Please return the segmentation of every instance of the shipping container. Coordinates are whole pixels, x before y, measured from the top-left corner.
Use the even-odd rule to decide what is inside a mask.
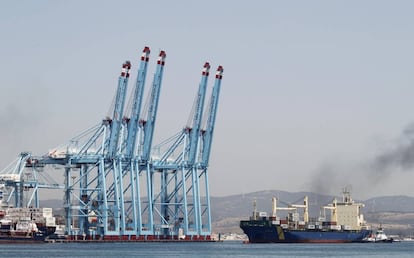
[[[267,212],[259,212],[259,216],[262,217],[267,217]]]
[[[288,225],[286,224],[281,224],[280,226],[284,229],[288,229]]]
[[[46,218],[46,226],[56,226],[56,221],[55,217],[50,217],[52,218]]]
[[[337,225],[331,225],[328,227],[332,230],[341,230],[341,226]]]

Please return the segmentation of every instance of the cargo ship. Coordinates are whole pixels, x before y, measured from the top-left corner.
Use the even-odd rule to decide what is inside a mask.
[[[272,211],[271,216],[267,216],[267,212],[257,212],[255,203],[253,215],[249,220],[244,220],[240,221],[240,227],[248,237],[250,243],[347,243],[364,242],[364,239],[372,233],[370,229],[366,224],[361,209],[364,205],[361,203],[355,203],[352,199],[349,191],[344,188],[342,201],[338,201],[335,197],[331,204],[321,207],[319,218],[309,218],[308,197],[304,197],[303,204],[292,204],[285,207],[277,207],[277,198],[272,198]],[[279,211],[283,211],[287,216],[283,218],[278,216]],[[303,209],[302,215],[297,211]],[[326,214],[326,210],[330,211],[330,215]]]
[[[55,233],[56,226],[55,221],[55,217],[52,216],[52,208],[15,208],[9,207],[0,209],[0,244],[5,243],[37,243],[44,242],[47,238]]]
[[[0,244],[11,243],[41,243],[45,242],[47,238],[54,235],[56,228],[56,220],[53,214],[52,208],[33,208],[31,207],[17,208],[9,206],[3,199],[3,192],[0,184]]]

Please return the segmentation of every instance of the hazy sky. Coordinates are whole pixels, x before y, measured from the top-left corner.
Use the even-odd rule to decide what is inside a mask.
[[[214,72],[218,65],[223,65],[224,72],[209,171],[211,196],[219,196],[264,190],[309,191],[338,194],[343,186],[351,184],[355,197],[364,198],[381,195],[414,195],[414,149],[412,128],[414,120],[414,2],[408,1],[183,1],[0,1],[0,168],[6,167],[23,150],[39,155],[65,142],[78,133],[97,123],[107,115],[115,92],[121,65],[126,59],[132,62],[132,83],[135,79],[139,57],[145,45],[152,49],[147,86],[151,83],[159,49],[166,50],[167,56],[155,134],[155,143],[180,131],[187,121],[199,83],[201,70],[205,61],[209,61]],[[212,75],[208,84],[210,90],[214,81]]]

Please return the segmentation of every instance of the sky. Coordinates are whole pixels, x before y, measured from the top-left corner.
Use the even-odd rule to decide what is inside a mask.
[[[167,55],[159,106],[154,144],[180,131],[187,122],[198,86],[203,62],[210,62],[212,72],[221,64],[224,70],[209,170],[210,194],[215,197],[266,190],[309,191],[337,195],[345,185],[351,187],[354,197],[363,198],[385,195],[414,195],[412,184],[414,177],[414,74],[412,70],[414,63],[414,1],[304,1],[144,1],[6,1],[2,0],[0,6],[0,170],[11,162],[24,150],[40,156],[97,123],[109,113],[122,62],[129,59],[132,63],[131,78],[135,78],[142,50],[146,45],[152,49],[147,78],[147,88],[152,79],[159,50],[165,50]],[[214,78],[210,76],[209,90]]]

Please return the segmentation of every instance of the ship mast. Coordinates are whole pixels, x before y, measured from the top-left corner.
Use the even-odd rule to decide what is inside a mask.
[[[253,220],[257,220],[257,207],[256,200],[254,200],[253,203],[253,209],[254,207],[253,214]]]

